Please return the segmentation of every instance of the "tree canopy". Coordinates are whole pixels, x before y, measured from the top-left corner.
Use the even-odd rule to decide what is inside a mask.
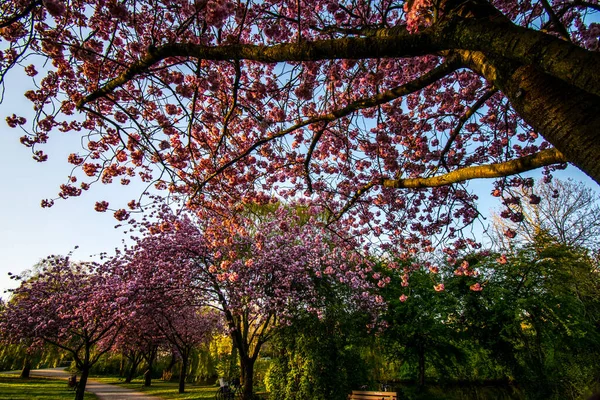
[[[291,1],[141,0],[131,1],[101,0],[8,0],[0,5],[0,81],[5,82],[14,68],[22,67],[37,85],[24,95],[33,102],[35,117],[30,126],[20,114],[7,117],[9,126],[26,128],[21,141],[32,148],[35,160],[47,160],[43,146],[57,130],[82,136],[84,147],[73,151],[68,160],[76,167],[68,183],[62,184],[59,197],[78,196],[95,182],[128,184],[134,176],[184,197],[192,208],[234,209],[244,202],[265,202],[274,194],[282,198],[309,197],[328,210],[329,220],[345,219],[354,233],[388,233],[393,243],[405,248],[417,245],[427,250],[432,248],[432,235],[445,233],[450,237],[478,216],[474,197],[460,183],[474,178],[497,178],[497,190],[523,184],[522,178],[503,179],[532,169],[572,163],[600,182],[600,143],[596,138],[600,127],[598,25],[593,20],[600,7],[597,0],[586,1],[384,0],[297,0]],[[127,220],[129,211],[117,209],[114,216]],[[110,204],[98,201],[95,209],[106,212]]]

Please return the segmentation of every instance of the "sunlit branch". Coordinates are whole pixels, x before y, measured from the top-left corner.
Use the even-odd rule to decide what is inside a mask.
[[[336,215],[332,217],[329,223],[337,221],[357,203],[361,197],[375,187],[380,186],[398,189],[407,189],[430,188],[444,186],[469,180],[487,178],[494,178],[513,175],[555,164],[568,162],[566,157],[556,149],[547,149],[531,155],[500,163],[469,167],[462,168],[439,176],[424,178],[390,179],[383,178],[372,181],[359,189]]]
[[[438,187],[474,179],[503,177],[525,172],[535,169],[555,164],[568,162],[566,157],[556,149],[547,149],[531,155],[504,162],[478,166],[466,167],[438,176],[426,178],[388,179],[383,179],[382,186],[390,188],[419,188]]]

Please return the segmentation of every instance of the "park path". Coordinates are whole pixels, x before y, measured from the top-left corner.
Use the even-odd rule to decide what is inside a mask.
[[[88,379],[86,386],[86,391],[93,393],[101,400],[161,400],[163,399],[153,396],[149,396],[131,389],[121,387],[114,385],[107,384],[96,381],[92,379]],[[65,371],[64,368],[52,368],[48,369],[41,369],[31,370],[31,377],[43,377],[59,379],[67,379],[71,374]],[[20,371],[11,371],[7,373],[20,373]]]

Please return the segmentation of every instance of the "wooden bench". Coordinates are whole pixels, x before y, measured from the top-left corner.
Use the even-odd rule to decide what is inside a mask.
[[[348,395],[348,400],[398,400],[397,393],[395,392],[387,392],[365,391],[357,391],[353,390],[351,394]]]

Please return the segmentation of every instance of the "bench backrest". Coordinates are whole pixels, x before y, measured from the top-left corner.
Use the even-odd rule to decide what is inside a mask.
[[[352,391],[352,394],[348,395],[348,400],[397,400],[398,398],[396,392],[385,392],[363,391]]]

